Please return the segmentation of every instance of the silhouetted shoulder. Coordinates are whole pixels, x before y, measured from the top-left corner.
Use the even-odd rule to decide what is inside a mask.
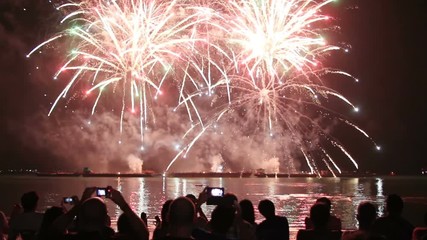
[[[410,240],[412,236],[413,229],[414,229],[413,225],[404,219],[400,217],[395,217],[387,216],[385,217],[381,217],[376,220],[373,225],[372,230],[373,232],[387,237],[387,239],[392,240],[396,239],[397,240]]]
[[[326,231],[306,230],[299,230],[297,234],[297,240],[340,240],[341,238],[341,231]]]
[[[265,220],[259,224],[256,230],[256,233],[257,239],[289,239],[289,228],[288,221],[286,217],[279,216],[275,216],[273,217]]]
[[[195,238],[181,238],[175,237],[167,236],[163,238],[160,238],[160,240],[195,240]]]

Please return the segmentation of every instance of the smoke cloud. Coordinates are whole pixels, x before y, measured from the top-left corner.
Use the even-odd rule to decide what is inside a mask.
[[[187,118],[175,113],[171,109],[159,108],[156,113],[162,113],[162,118],[158,118],[155,127],[146,129],[142,141],[139,126],[139,118],[132,115],[126,117],[123,123],[123,132],[119,132],[120,122],[119,116],[112,112],[97,113],[88,118],[88,115],[77,111],[73,113],[58,113],[48,117],[44,114],[38,114],[26,123],[25,131],[22,135],[24,143],[33,148],[48,151],[56,157],[55,165],[67,170],[80,170],[87,166],[95,172],[109,172],[113,171],[130,172],[140,172],[141,168],[162,172],[181,149],[187,146],[189,140],[181,138],[189,126]],[[201,138],[197,141],[186,156],[178,158],[171,168],[170,172],[227,171],[248,171],[263,168],[269,172],[288,171],[293,172],[299,169],[299,164],[293,157],[290,140],[284,135],[272,137],[267,134],[260,134],[248,136],[244,129],[238,124],[225,123],[213,126],[205,132]]]

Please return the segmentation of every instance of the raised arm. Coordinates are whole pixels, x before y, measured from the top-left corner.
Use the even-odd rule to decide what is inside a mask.
[[[68,211],[64,214],[58,217],[53,223],[50,230],[56,235],[59,234],[65,234],[68,227],[78,213],[79,210],[82,203],[86,200],[90,198],[95,191],[97,187],[88,187],[83,192],[81,200],[76,202],[74,206]]]
[[[110,187],[109,186],[109,190],[111,194],[109,197],[113,202],[117,204],[124,213],[129,219],[130,224],[133,229],[137,235],[137,239],[144,240],[148,240],[149,238],[149,232],[146,225],[140,217],[133,211],[125,200],[120,192]]]

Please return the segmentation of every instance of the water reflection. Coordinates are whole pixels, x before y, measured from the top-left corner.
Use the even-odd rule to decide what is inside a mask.
[[[383,179],[381,178],[376,178],[376,187],[377,193],[376,197],[378,205],[378,216],[383,216],[384,214],[384,207],[385,209],[384,203],[383,186]]]
[[[191,193],[197,196],[206,186],[217,187],[224,187],[226,191],[234,193],[241,199],[250,199],[256,207],[260,200],[267,198],[275,203],[277,214],[287,216],[291,227],[294,231],[304,227],[304,218],[309,215],[310,208],[318,197],[329,197],[332,201],[332,213],[342,218],[343,229],[352,229],[357,227],[357,222],[355,218],[355,212],[359,203],[363,201],[373,201],[378,207],[379,216],[384,214],[384,208],[385,196],[390,193],[400,193],[405,201],[405,208],[412,211],[406,217],[416,224],[422,224],[422,217],[418,216],[420,207],[426,210],[427,194],[427,178],[419,178],[316,178],[209,178],[168,178],[164,177],[154,178],[66,178],[18,177],[1,177],[0,182],[0,188],[5,189],[2,193],[1,210],[8,210],[14,203],[18,202],[21,194],[27,191],[34,190],[38,192],[40,196],[39,210],[44,211],[47,207],[60,204],[62,197],[76,195],[80,197],[84,188],[92,186],[104,187],[110,185],[121,191],[133,210],[139,214],[143,211],[147,213],[151,225],[154,220],[154,216],[159,215],[163,203],[167,200]],[[112,218],[113,226],[121,212],[119,208],[108,199],[106,199],[108,210]],[[204,205],[203,209],[209,217],[213,207]],[[256,218],[258,222],[262,220],[262,217],[256,209]]]

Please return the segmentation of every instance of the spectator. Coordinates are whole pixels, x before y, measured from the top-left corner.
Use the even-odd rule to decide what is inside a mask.
[[[37,239],[40,240],[55,240],[55,236],[52,235],[50,229],[52,225],[52,224],[57,218],[65,213],[63,208],[61,207],[51,207],[45,211],[41,225]]]
[[[126,214],[122,213],[119,217],[117,221],[117,225],[118,233],[116,234],[114,239],[117,240],[137,240],[135,232],[132,228],[129,217]]]
[[[354,231],[348,231],[343,234],[342,239],[345,240],[368,240],[371,234],[371,229],[377,215],[376,212],[376,206],[369,202],[363,202],[359,204],[356,217],[359,223],[359,229]]]
[[[322,203],[316,203],[311,207],[310,212],[310,218],[313,225],[312,229],[299,230],[297,234],[297,240],[337,240],[341,239],[341,232],[339,231],[329,229],[328,226],[329,218],[330,220],[329,208],[326,204]]]
[[[327,226],[329,230],[334,230],[341,231],[342,226],[341,219],[333,215],[331,215],[331,209],[332,205],[330,199],[329,199],[325,197],[321,197],[323,198],[318,198],[316,201],[316,203],[321,203],[325,204],[328,208],[329,213],[329,217]],[[311,219],[310,218],[306,218],[305,221],[306,229],[313,229],[313,224]]]
[[[106,206],[103,200],[97,197],[91,197],[96,190],[95,186],[90,188],[86,188],[82,197],[82,202],[77,204],[69,211],[65,214],[57,218],[54,223],[52,228],[58,236],[57,238],[60,239],[60,235],[65,233],[67,228],[76,215],[76,234],[69,234],[65,235],[65,239],[92,240],[104,240],[111,239],[115,232],[109,227],[109,218]],[[128,218],[130,227],[131,227],[135,235],[134,237],[139,239],[146,240],[148,239],[148,231],[144,223],[131,209],[124,199],[120,192],[110,187],[108,189],[110,194],[108,197],[115,203],[116,203]]]
[[[214,210],[212,213],[210,224],[212,231],[212,233],[224,239],[226,239],[226,235],[228,231],[233,224],[235,216],[235,210],[233,207],[225,205],[218,205]]]
[[[231,239],[253,240],[257,237],[256,236],[255,234],[256,230],[251,224],[246,221],[242,219],[241,214],[240,206],[238,202],[238,199],[236,195],[232,193],[226,193],[223,200],[222,201],[222,205],[228,206],[234,209],[235,211],[235,215],[234,219],[233,224],[229,229],[227,236],[227,237]]]
[[[218,205],[213,211],[211,216],[211,220],[209,224],[211,232],[206,232],[196,228],[193,232],[193,236],[197,239],[210,240],[227,240],[227,234],[229,230],[233,224],[235,216],[235,210],[232,206],[224,205]]]
[[[424,219],[425,227],[418,227],[414,229],[412,237],[412,240],[427,240],[427,211],[424,215]]]
[[[9,232],[8,237],[9,240],[15,240],[19,235],[24,240],[36,239],[37,232],[40,228],[44,214],[36,212],[36,210],[39,198],[36,192],[32,191],[23,194],[21,198],[21,204],[24,212],[14,214],[11,216]],[[16,204],[14,211],[16,212],[21,211],[20,206]]]
[[[239,205],[240,205],[242,219],[249,223],[256,228],[257,226],[256,222],[255,221],[255,214],[253,205],[251,201],[247,199],[243,199],[245,200],[240,201]]]
[[[259,202],[258,208],[259,212],[266,218],[264,221],[259,224],[256,230],[256,236],[258,240],[275,239],[284,239],[289,240],[289,226],[288,221],[286,217],[277,216],[275,213],[275,207],[273,203],[269,200],[263,200]]]
[[[146,226],[148,226],[148,222],[147,215],[145,212],[141,212],[140,217],[142,221],[143,221]]]
[[[409,240],[411,239],[414,228],[410,223],[401,216],[404,205],[401,197],[395,194],[392,194],[387,197],[386,204],[386,216],[378,218],[374,223],[372,229],[373,233],[379,234],[385,237],[389,240]]]
[[[201,208],[201,206],[205,203],[207,199],[207,195],[205,190],[199,194],[199,198],[196,198],[195,195],[191,194],[187,194],[186,197],[190,199],[194,204],[196,209],[196,220],[195,227],[205,229],[207,228],[208,220],[206,216]]]
[[[196,216],[196,212],[195,207],[192,201],[185,197],[179,197],[171,202],[169,209],[168,216],[168,222],[169,226],[168,231],[168,235],[161,239],[170,240],[192,240],[192,233]]]
[[[167,200],[163,205],[161,211],[161,219],[157,216],[155,217],[156,221],[156,228],[154,229],[153,236],[153,240],[161,239],[162,238],[166,237],[168,229],[168,223],[167,218],[170,205],[172,202],[172,200]]]

